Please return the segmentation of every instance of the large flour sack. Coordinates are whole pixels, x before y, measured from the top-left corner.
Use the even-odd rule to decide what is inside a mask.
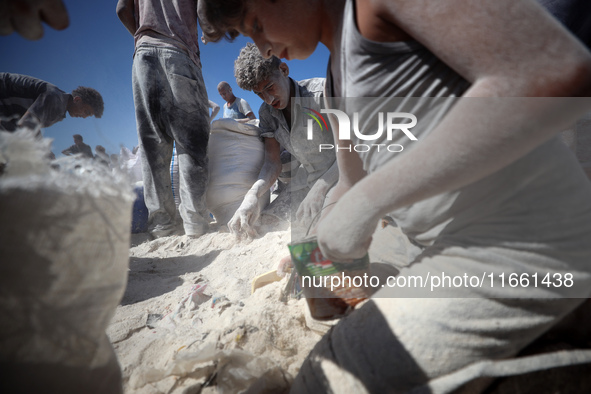
[[[218,224],[224,225],[228,222],[239,207],[245,195],[256,181],[264,161],[264,144],[259,137],[259,128],[252,124],[243,124],[231,119],[223,119],[212,122],[208,151],[210,179],[206,195],[206,202],[208,208],[213,214]],[[269,191],[261,200],[262,208],[269,202]]]

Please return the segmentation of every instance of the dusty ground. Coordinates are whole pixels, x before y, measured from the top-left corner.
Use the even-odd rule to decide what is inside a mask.
[[[127,290],[107,332],[123,370],[125,393],[167,393],[198,392],[208,379],[221,392],[234,392],[247,387],[265,372],[272,371],[266,382],[285,388],[297,371],[304,358],[321,336],[306,327],[304,313],[307,307],[304,300],[279,301],[287,279],[268,285],[251,294],[251,283],[253,278],[275,268],[280,259],[288,253],[287,245],[290,240],[289,227],[279,227],[248,243],[237,241],[233,235],[226,233],[210,233],[198,239],[178,236],[149,241],[140,235],[134,237],[135,246],[130,248],[130,267]]]

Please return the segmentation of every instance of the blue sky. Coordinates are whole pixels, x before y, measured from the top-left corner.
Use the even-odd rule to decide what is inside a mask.
[[[45,36],[39,41],[28,41],[16,34],[0,37],[1,56],[0,61],[0,71],[27,74],[50,82],[69,93],[78,86],[88,86],[97,89],[103,96],[105,103],[105,111],[101,119],[92,118],[82,119],[69,117],[44,130],[44,136],[54,139],[53,151],[59,158],[62,150],[73,144],[72,134],[81,134],[94,151],[95,145],[103,145],[109,153],[118,153],[122,144],[130,148],[137,145],[137,139],[131,80],[133,38],[120,22],[115,12],[117,0],[64,0],[70,16],[70,25],[66,30],[56,31],[45,26]],[[233,74],[233,63],[242,48],[249,40],[241,37],[232,42],[209,43],[200,47],[204,78],[209,97],[221,107],[224,103],[217,91],[217,84],[224,79],[231,84],[235,95],[247,100],[258,118],[258,109],[262,101],[253,93],[241,90],[236,84]],[[290,75],[295,79],[301,79],[325,76],[329,52],[320,44],[315,53],[304,61],[297,60],[289,61]]]

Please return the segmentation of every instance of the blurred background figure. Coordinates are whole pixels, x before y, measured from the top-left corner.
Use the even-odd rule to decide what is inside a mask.
[[[103,146],[99,145],[98,144],[95,148],[95,159],[101,163],[107,166],[109,166],[110,162],[110,158],[106,151],[106,150]]]
[[[119,155],[117,154],[111,154],[110,157],[110,167],[113,169],[119,169]]]
[[[90,158],[94,158],[91,147],[83,142],[83,138],[80,134],[76,134],[72,136],[74,140],[74,145],[73,145],[66,149],[62,151],[62,155],[63,154],[67,156],[81,154],[86,157]]]
[[[89,87],[78,87],[69,94],[61,90],[56,86],[45,81],[25,75],[9,73],[0,73],[0,130],[15,131],[18,126],[36,130],[41,127],[48,127],[64,119],[67,113],[72,117],[78,117],[85,118],[89,116],[101,117],[104,110],[104,104],[103,99],[99,92]]]

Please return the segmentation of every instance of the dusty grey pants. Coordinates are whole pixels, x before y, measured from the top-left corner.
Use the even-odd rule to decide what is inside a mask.
[[[176,143],[179,165],[181,203],[179,209],[186,235],[200,235],[207,231],[208,226],[204,195],[208,181],[208,163],[206,154],[209,135],[208,100],[200,65],[195,64],[183,51],[167,48],[161,48],[148,45],[140,45],[136,51],[133,64],[133,89],[139,142],[142,150],[142,160],[145,201],[149,211],[149,232],[166,231],[174,228],[176,224],[176,209],[171,187],[170,165],[174,140]]]
[[[569,239],[559,240],[549,247],[521,244],[519,249],[489,245],[472,244],[468,247],[443,242],[425,250],[407,266],[401,268],[397,277],[405,280],[391,283],[412,283],[411,278],[426,278],[428,273],[436,277],[451,276],[492,274],[497,280],[502,273],[525,272],[551,272],[558,275],[572,272],[574,284],[571,288],[544,287],[540,281],[536,286],[522,287],[517,283],[513,289],[506,281],[503,288],[498,280],[494,286],[472,287],[459,285],[429,296],[429,288],[387,287],[380,289],[369,302],[342,320],[317,344],[303,364],[292,388],[292,393],[407,393],[411,391],[435,393],[448,393],[447,387],[455,388],[466,384],[464,393],[478,393],[490,381],[472,380],[475,376],[460,374],[451,381],[437,380],[479,363],[514,357],[518,352],[553,326],[589,296],[591,250],[584,245],[588,240],[588,230],[582,228],[580,234]],[[430,392],[432,384],[443,386]],[[418,298],[408,298],[408,294],[416,294]],[[562,230],[554,236],[561,238]],[[395,256],[404,256],[403,250]],[[556,297],[549,291],[556,291]]]

